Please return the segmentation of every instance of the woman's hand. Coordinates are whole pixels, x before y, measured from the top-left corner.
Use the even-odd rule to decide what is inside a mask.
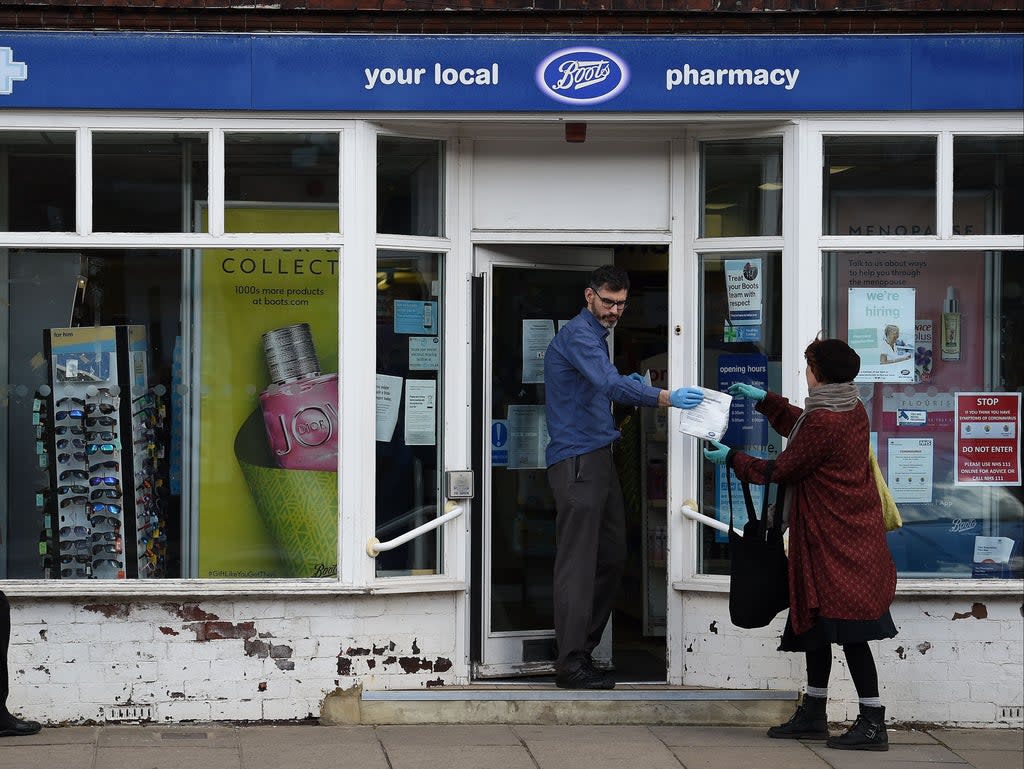
[[[734,383],[728,387],[727,391],[730,395],[750,398],[758,402],[762,400],[766,397],[766,391],[758,388],[746,383]]]
[[[705,458],[717,465],[726,463],[730,448],[714,440],[707,441],[714,446],[714,449],[705,448],[703,451]]]

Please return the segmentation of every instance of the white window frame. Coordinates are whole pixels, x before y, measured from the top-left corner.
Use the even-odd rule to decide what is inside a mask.
[[[784,142],[783,238],[783,394],[799,404],[808,396],[802,354],[808,340],[813,339],[823,326],[823,252],[880,250],[889,251],[1019,251],[1024,249],[1024,239],[1019,235],[954,235],[952,229],[953,193],[953,136],[1021,136],[1020,115],[1008,113],[938,114],[878,115],[793,116],[794,127],[786,132]],[[845,236],[822,234],[822,177],[824,137],[841,136],[937,136],[936,204],[938,221],[934,236]],[[1024,584],[1022,579],[990,580],[922,578],[901,578],[897,584],[897,596],[934,595],[1019,595]],[[685,530],[683,575],[672,583],[677,591],[727,593],[729,577],[697,573],[697,549],[700,545],[695,522],[677,515],[672,526]],[[696,269],[696,253],[742,248],[762,250],[773,247],[773,239],[713,239],[694,239],[687,244],[692,271]],[[735,138],[724,132],[702,132],[693,136],[690,141]],[[698,190],[700,169],[693,167],[687,177],[691,189]],[[698,212],[694,203],[687,212],[691,218],[688,231],[695,234]],[[696,147],[689,154],[693,164],[700,163]],[[696,328],[697,318],[695,312],[689,322]],[[799,296],[799,302],[786,299]]]
[[[66,131],[75,133],[76,227],[74,232],[0,232],[0,248],[27,248],[88,250],[100,248],[198,249],[253,248],[304,248],[336,250],[341,258],[338,287],[342,305],[339,313],[340,435],[374,436],[374,347],[356,343],[374,323],[375,297],[366,287],[375,285],[374,196],[362,193],[375,178],[375,146],[367,144],[367,137],[376,138],[366,122],[350,118],[312,115],[301,118],[273,116],[229,117],[219,115],[67,112],[51,113],[12,111],[0,115],[0,131]],[[202,233],[94,233],[92,226],[92,131],[136,133],[189,132],[208,136],[208,177],[209,232]],[[335,132],[339,135],[339,232],[313,233],[224,233],[224,136],[231,133],[316,133]],[[445,549],[445,574],[375,582],[372,561],[365,552],[366,537],[373,533],[373,485],[360,462],[346,461],[342,452],[339,475],[338,579],[276,579],[271,581],[230,579],[185,578],[152,580],[84,580],[0,579],[0,588],[10,595],[38,597],[105,596],[143,597],[236,596],[271,593],[281,595],[333,595],[450,590],[464,589],[462,578],[448,576],[460,562],[461,545]]]

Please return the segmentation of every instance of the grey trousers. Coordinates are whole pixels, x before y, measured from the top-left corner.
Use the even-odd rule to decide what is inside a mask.
[[[624,502],[610,446],[589,453],[565,459],[548,468],[548,477],[556,505],[556,552],[553,583],[554,597],[554,615],[558,655],[557,666],[559,670],[573,670],[597,646],[610,615],[623,574],[626,554]]]

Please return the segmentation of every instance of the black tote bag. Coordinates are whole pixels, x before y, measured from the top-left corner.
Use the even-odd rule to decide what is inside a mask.
[[[730,469],[726,468],[729,508],[730,579],[729,608],[731,622],[738,627],[750,629],[768,626],[778,613],[789,606],[788,579],[788,562],[782,538],[782,516],[784,489],[779,486],[776,502],[776,514],[771,525],[767,523],[768,492],[771,479],[771,465],[769,465],[764,491],[761,518],[756,515],[748,482],[741,482],[748,519],[741,536],[733,528],[732,492]]]

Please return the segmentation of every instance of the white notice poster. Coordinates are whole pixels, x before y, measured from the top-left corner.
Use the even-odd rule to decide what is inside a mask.
[[[391,442],[396,424],[400,407],[403,378],[388,375],[376,374],[376,440],[382,442]]]
[[[436,441],[436,380],[419,380],[409,379],[406,384],[405,409],[405,439],[407,445],[434,445]]]
[[[887,481],[895,503],[928,503],[932,502],[933,482],[933,460],[934,438],[888,438]]]
[[[550,318],[540,320],[522,320],[522,383],[544,383],[544,355],[549,344],[554,337],[554,321]]]
[[[544,405],[507,406],[507,419],[509,435],[508,469],[541,469],[546,468],[545,451],[550,440],[547,430]]]

